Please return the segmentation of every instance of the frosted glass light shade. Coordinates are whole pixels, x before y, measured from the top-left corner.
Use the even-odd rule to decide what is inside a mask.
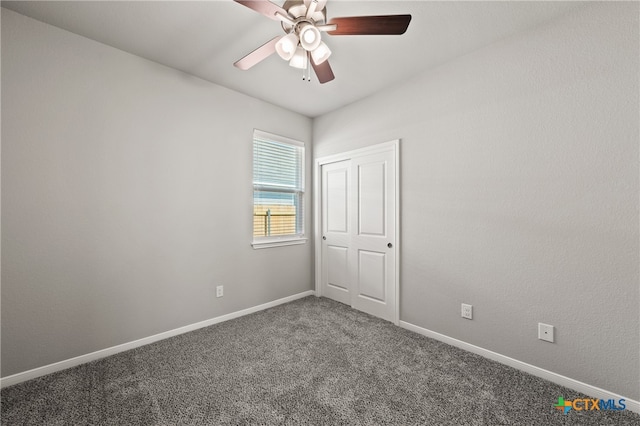
[[[315,23],[316,24],[320,24],[324,23],[325,19],[325,15],[324,12],[320,12],[318,11],[314,13],[313,13],[311,17],[311,18]]]
[[[298,4],[293,6],[288,9],[289,14],[295,18],[298,18],[303,16],[306,14],[307,6],[306,6],[302,4]]]
[[[323,10],[327,2],[327,0],[317,0],[317,3],[316,10],[319,11]],[[303,2],[306,7],[307,9],[312,1],[313,0],[304,0]]]
[[[276,51],[281,58],[285,60],[290,60],[294,55],[296,51],[298,44],[298,38],[296,34],[291,33],[281,38],[276,44],[275,47]]]
[[[332,52],[324,42],[321,42],[317,48],[311,52],[311,55],[315,64],[318,65],[326,61],[330,56]]]
[[[289,63],[289,65],[295,68],[303,69],[307,69],[307,53],[302,47],[298,46],[296,50]]]
[[[312,51],[316,49],[320,44],[322,42],[321,39],[320,31],[312,25],[305,25],[299,32],[300,39],[300,43],[303,48],[308,51]]]

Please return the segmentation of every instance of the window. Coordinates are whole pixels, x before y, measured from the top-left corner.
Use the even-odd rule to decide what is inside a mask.
[[[253,142],[253,248],[261,248],[304,243],[304,211],[303,207],[304,193],[304,143],[254,129]]]

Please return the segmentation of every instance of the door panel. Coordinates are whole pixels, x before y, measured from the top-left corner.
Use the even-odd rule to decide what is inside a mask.
[[[350,160],[327,164],[322,166],[322,266],[322,294],[327,297],[346,304],[350,304],[350,270],[349,266],[350,256],[350,238],[351,220],[350,215],[351,207],[349,203],[351,189],[350,185],[351,167]]]
[[[348,193],[348,170],[341,168],[339,169],[328,169],[326,173],[326,186],[330,189],[327,193],[327,231],[332,232],[347,232],[349,219],[348,214],[348,201],[347,197]]]
[[[328,279],[327,284],[330,286],[337,287],[348,292],[349,275],[348,262],[348,248],[329,245],[327,245],[327,253]]]
[[[359,219],[359,234],[380,235],[385,235],[385,190],[384,186],[385,180],[385,165],[380,163],[360,165],[358,171],[358,175],[359,189],[358,187],[359,201],[358,211]]]
[[[396,299],[395,264],[395,162],[393,150],[380,153],[352,158],[352,169],[354,177],[352,203],[352,219],[354,232],[351,236],[351,255],[350,266],[355,265],[351,269],[353,286],[351,290],[351,307],[391,321],[395,320]]]
[[[363,250],[359,250],[358,261],[358,268],[359,272],[358,281],[358,285],[359,297],[366,297],[382,303],[386,300],[385,294],[386,290],[385,264],[386,264],[385,253],[374,252]]]

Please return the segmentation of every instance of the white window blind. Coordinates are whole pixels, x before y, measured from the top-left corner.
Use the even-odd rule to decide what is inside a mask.
[[[253,140],[253,232],[254,248],[257,243],[299,240],[304,237],[304,210],[303,206],[304,194],[304,145],[300,142],[283,137],[255,130]]]

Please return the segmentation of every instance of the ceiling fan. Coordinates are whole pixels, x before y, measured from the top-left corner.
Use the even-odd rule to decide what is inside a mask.
[[[326,12],[326,0],[286,0],[282,7],[267,0],[233,0],[274,20],[280,21],[285,35],[275,37],[234,63],[238,69],[247,70],[276,52],[283,59],[289,61],[289,65],[303,70],[303,80],[310,80],[310,64],[321,83],[325,83],[335,78],[328,59],[332,52],[321,39],[321,33],[325,32],[331,35],[397,35],[405,33],[411,20],[410,14],[396,15],[341,17],[327,21]]]

